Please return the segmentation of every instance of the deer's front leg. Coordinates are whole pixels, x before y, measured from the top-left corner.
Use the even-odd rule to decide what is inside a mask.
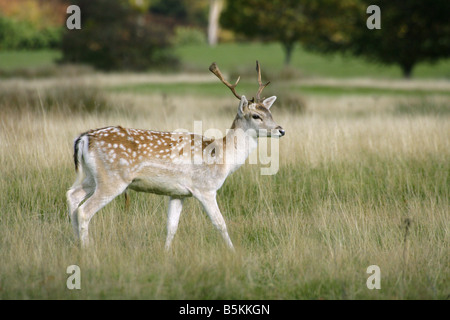
[[[228,234],[226,224],[224,219],[217,204],[216,197],[216,192],[211,193],[203,193],[196,197],[201,203],[204,209],[211,220],[214,226],[221,234],[226,244],[230,249],[234,251],[234,247]]]
[[[177,229],[182,208],[183,202],[183,198],[176,198],[170,197],[169,202],[168,211],[167,232],[167,236],[165,246],[165,250],[169,250],[173,239]]]

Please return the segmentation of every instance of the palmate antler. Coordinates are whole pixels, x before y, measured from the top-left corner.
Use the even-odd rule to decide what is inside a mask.
[[[234,85],[225,80],[223,76],[216,63],[212,63],[210,67],[209,66],[209,70],[221,80],[232,92],[235,96],[237,98],[241,101],[241,96],[237,94],[236,90],[235,89],[240,80],[240,76],[238,78]],[[262,83],[261,78],[261,69],[260,65],[258,61],[256,61],[256,70],[258,74],[258,80],[259,88],[256,95],[256,101],[254,97],[248,101],[255,102],[259,102],[265,98],[261,98],[261,94],[265,87],[269,85],[270,81],[265,84]]]

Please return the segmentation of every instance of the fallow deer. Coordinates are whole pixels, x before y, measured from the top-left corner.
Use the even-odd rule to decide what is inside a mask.
[[[225,84],[240,101],[236,116],[230,129],[222,139],[210,139],[197,134],[173,132],[164,132],[136,129],[128,129],[117,126],[87,131],[75,139],[74,146],[74,159],[77,179],[67,193],[70,217],[76,238],[85,246],[89,244],[88,229],[89,223],[94,214],[119,195],[129,189],[142,192],[146,192],[169,196],[167,230],[165,249],[169,249],[177,229],[184,198],[193,197],[199,200],[213,224],[220,232],[227,246],[233,250],[233,245],[228,234],[226,224],[216,201],[216,193],[221,187],[228,176],[243,164],[248,156],[257,146],[260,131],[266,136],[281,137],[286,133],[273,119],[270,110],[277,97],[261,98],[262,91],[270,83],[262,84],[260,66],[257,61],[257,68],[259,88],[255,98],[249,99],[236,93],[236,87],[240,78],[233,85],[227,82],[214,62],[209,69]],[[245,143],[235,143],[239,139]]]

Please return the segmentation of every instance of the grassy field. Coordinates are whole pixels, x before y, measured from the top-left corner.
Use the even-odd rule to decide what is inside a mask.
[[[41,68],[48,67],[54,65],[55,61],[60,58],[60,54],[58,51],[50,50],[40,50],[38,51],[0,51],[0,69],[8,71],[11,70],[23,69],[32,68]]]
[[[274,81],[273,94],[278,90],[280,99],[271,110],[276,121],[286,129],[286,136],[280,140],[280,170],[275,176],[262,176],[258,165],[246,164],[228,179],[218,194],[218,201],[236,249],[235,255],[229,252],[198,203],[192,199],[186,201],[171,253],[164,253],[167,198],[149,194],[131,193],[131,205],[127,212],[122,197],[117,198],[92,219],[90,231],[93,242],[89,249],[81,250],[74,241],[64,195],[75,179],[72,155],[72,140],[87,129],[111,125],[162,130],[193,129],[193,121],[203,120],[203,129],[218,128],[224,132],[231,125],[237,105],[236,100],[217,80],[189,75],[165,75],[99,74],[95,73],[69,79],[55,78],[33,80],[10,79],[0,82],[0,299],[364,299],[448,299],[450,284],[449,256],[450,122],[449,88],[447,82],[395,81],[373,80],[360,88],[352,82],[338,81],[337,85],[321,80],[314,84],[318,89],[304,92],[309,86],[292,80]],[[69,290],[66,286],[68,265],[78,265],[81,270],[81,290]],[[366,286],[369,265],[379,265],[381,272],[381,290],[369,290]],[[303,108],[297,110],[282,100],[286,94],[301,101]],[[254,91],[246,75],[241,89],[249,96]]]
[[[222,44],[216,47],[202,46],[183,46],[175,49],[175,53],[181,59],[181,69],[190,72],[208,72],[204,65],[217,60],[222,69],[234,73],[253,73],[255,60],[258,59],[266,72],[277,73],[283,72],[284,55],[281,45],[272,43],[268,44],[253,43],[243,44]],[[397,79],[403,77],[400,68],[396,66],[387,66],[368,62],[364,59],[345,56],[338,54],[323,55],[307,51],[298,46],[293,53],[292,66],[284,72],[294,77],[321,77],[344,78],[363,77],[384,79],[389,78]],[[19,51],[9,52],[0,52],[0,70],[7,74],[14,71],[32,68],[37,69],[37,73],[43,68],[48,68],[55,65],[55,60],[59,59],[61,54],[57,51],[46,50],[34,52],[23,52]],[[414,70],[413,77],[418,78],[450,78],[450,60],[446,59],[433,64],[420,62]]]

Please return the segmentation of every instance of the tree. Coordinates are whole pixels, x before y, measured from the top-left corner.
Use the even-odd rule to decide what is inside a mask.
[[[223,8],[223,0],[210,0],[210,6],[208,24],[208,42],[210,46],[214,46],[217,44],[217,40],[219,31],[219,22],[220,14]]]
[[[62,24],[66,15],[66,7],[56,0],[42,1],[44,0],[18,0],[14,1],[0,0],[0,49],[14,50],[54,48],[58,47],[61,38],[62,30]]]
[[[155,17],[144,14],[141,6],[135,7],[143,1],[133,2],[122,0],[113,1],[107,0],[74,0],[70,2],[81,7],[81,14],[82,26],[81,30],[66,30],[63,36],[62,44],[63,62],[80,62],[90,64],[97,68],[105,70],[123,69],[136,70],[144,70],[155,66],[172,65],[176,63],[176,59],[170,54],[170,38],[172,26],[162,17]]]
[[[188,0],[151,0],[150,12],[154,14],[163,15],[175,19],[178,25],[190,26],[206,28],[208,21],[208,16],[209,0],[194,0],[196,1]]]
[[[427,61],[432,62],[442,58],[450,58],[450,21],[448,15],[450,11],[450,0],[435,0],[431,1],[425,0],[360,0],[358,14],[353,21],[354,25],[349,36],[348,42],[341,46],[325,41],[318,46],[323,51],[345,51],[365,57],[371,60],[388,64],[396,64],[400,66],[405,78],[410,78],[414,67],[419,62]],[[377,5],[381,10],[381,29],[370,30],[365,27],[367,18],[366,9],[369,5]]]
[[[450,58],[450,20],[448,16],[450,9],[450,1],[445,0],[375,0],[229,0],[222,18],[223,25],[235,31],[251,37],[258,37],[264,40],[279,41],[283,44],[286,54],[286,63],[289,63],[294,44],[300,41],[306,49],[322,52],[345,52],[364,57],[370,60],[387,64],[395,64],[400,66],[405,77],[409,79],[416,64],[425,61],[432,62],[442,58]],[[366,11],[370,5],[377,5],[381,10],[381,29],[367,29],[366,22],[369,17]]]
[[[293,50],[298,41],[314,43],[316,38],[333,39],[333,42],[345,42],[347,33],[348,21],[352,19],[352,14],[356,7],[355,0],[229,0],[221,18],[222,26],[249,37],[257,37],[266,41],[279,41],[283,46],[285,53],[285,64],[290,64]]]

